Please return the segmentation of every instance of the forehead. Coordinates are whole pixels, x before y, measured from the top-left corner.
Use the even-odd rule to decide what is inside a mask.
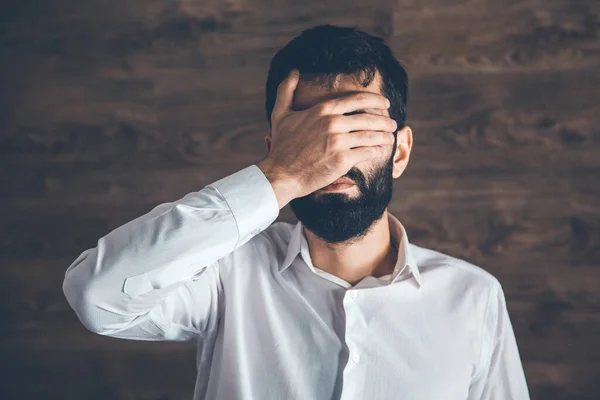
[[[378,70],[373,79],[367,87],[363,87],[362,85],[350,76],[341,74],[336,77],[331,88],[326,85],[322,85],[300,80],[294,93],[293,105],[293,109],[297,111],[309,108],[316,104],[326,100],[334,99],[351,93],[366,92],[381,94],[381,77]],[[388,110],[371,109],[367,109],[366,112],[388,115]]]

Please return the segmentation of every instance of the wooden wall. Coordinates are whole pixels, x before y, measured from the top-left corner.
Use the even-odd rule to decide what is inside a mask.
[[[85,249],[110,230],[166,201],[171,201],[261,159],[266,153],[263,137],[269,127],[264,116],[264,85],[271,56],[302,30],[320,24],[354,25],[385,38],[408,67],[411,86],[408,121],[414,131],[414,147],[408,170],[397,182],[390,210],[403,221],[413,242],[469,260],[496,275],[504,285],[533,400],[590,400],[600,398],[600,2],[596,0],[408,0],[336,1],[190,0],[53,1],[5,0],[0,13],[0,300],[2,399],[190,399],[195,381],[194,348],[188,344],[132,342],[96,336],[82,328],[60,291],[65,269]],[[293,214],[286,207],[279,219],[294,222]]]

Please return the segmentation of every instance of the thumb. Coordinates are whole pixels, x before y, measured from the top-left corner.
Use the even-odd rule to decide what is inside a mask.
[[[293,95],[298,83],[299,79],[299,70],[295,68],[290,71],[285,79],[278,85],[276,101],[273,109],[272,116],[278,116],[281,114],[286,113],[292,111]]]

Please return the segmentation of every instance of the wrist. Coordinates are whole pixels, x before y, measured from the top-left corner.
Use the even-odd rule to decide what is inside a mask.
[[[255,164],[263,173],[271,185],[278,201],[279,209],[281,209],[292,200],[297,197],[294,191],[297,185],[293,179],[285,174],[276,167],[275,167],[270,159],[266,158]]]

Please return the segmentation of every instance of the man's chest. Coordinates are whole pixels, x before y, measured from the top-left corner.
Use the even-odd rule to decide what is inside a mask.
[[[472,370],[477,353],[476,330],[464,322],[464,316],[450,305],[437,302],[424,303],[415,297],[399,295],[387,290],[328,290],[287,282],[277,285],[247,287],[248,293],[239,288],[230,297],[222,324],[224,335],[223,344],[238,342],[237,351],[228,355],[244,365],[257,395],[265,395],[267,387],[287,388],[290,398],[339,399],[368,398],[453,399],[465,399],[467,395]]]

